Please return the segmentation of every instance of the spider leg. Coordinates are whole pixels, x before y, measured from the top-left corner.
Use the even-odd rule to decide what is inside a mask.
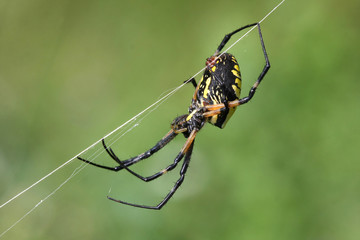
[[[195,87],[196,89],[197,85],[195,78],[190,78],[192,79],[189,79],[183,82],[186,84],[190,82],[191,82],[194,87]]]
[[[167,172],[173,169],[177,166],[178,162],[184,157],[185,154],[185,159],[183,163],[182,167],[180,171],[180,177],[175,184],[168,194],[165,197],[158,205],[154,206],[150,206],[138,204],[135,204],[127,202],[120,200],[118,200],[108,196],[108,200],[109,199],[116,202],[135,207],[150,209],[160,210],[170,199],[181,185],[185,177],[186,172],[188,168],[190,161],[193,148],[194,141],[197,131],[198,130],[193,130],[187,140],[184,146],[181,150],[180,152],[175,159],[173,164],[169,165],[168,167],[161,171],[147,178],[149,182],[150,181],[156,179],[156,178],[161,176]]]
[[[121,165],[120,166],[136,177],[146,182],[148,182],[155,179],[163,174],[164,173],[161,172],[157,173],[149,177],[144,177],[130,169],[126,166],[123,163],[115,154],[111,148],[106,146],[106,145],[103,139],[103,145],[107,152],[113,160],[114,160]],[[183,158],[179,154],[175,160],[180,157]],[[175,161],[178,162],[180,161]]]
[[[110,167],[106,166],[91,162],[91,161],[85,159],[78,156],[77,155],[77,159],[82,161],[88,164],[101,168],[114,171],[118,171],[117,168],[118,167]]]
[[[247,28],[252,27],[256,25],[259,26],[259,23],[251,23],[253,24],[249,24],[238,29],[226,35],[225,36],[222,41],[218,47],[216,52],[219,53],[227,43],[233,35]]]
[[[263,53],[264,54],[265,62],[266,62],[264,67],[257,80],[251,88],[248,96],[238,100],[237,106],[243,104],[244,104],[251,100],[251,99],[254,95],[257,88],[266,74],[270,68],[270,63],[268,57],[268,55],[266,51],[265,46],[262,35],[261,29],[259,24],[257,22],[258,31]]]
[[[112,149],[105,144],[105,140],[103,138],[102,142],[103,146],[111,158],[115,161],[120,164],[120,167],[122,167],[126,170],[133,175],[137,177],[138,176],[140,175],[130,169],[126,166],[124,164],[115,154]]]
[[[193,142],[197,132],[195,131],[193,131],[188,138],[186,142],[183,147],[179,153],[175,158],[173,163],[168,166],[164,169],[150,176],[146,177],[144,177],[131,170],[126,167],[123,168],[126,168],[132,174],[145,182],[149,182],[153,180],[174,169],[177,165],[182,159],[188,150],[187,150],[189,147],[191,142]]]
[[[115,171],[117,172],[138,162],[149,157],[162,148],[166,145],[177,136],[178,133],[173,130],[170,130],[156,145],[147,151],[141,154],[126,160],[120,161],[120,160],[115,154],[112,150],[112,149],[107,147],[103,138],[102,142],[105,149],[111,158],[119,164],[119,165],[114,167],[110,167],[103,165],[97,164],[85,159],[78,156],[77,158],[82,161],[94,166],[105,169]]]

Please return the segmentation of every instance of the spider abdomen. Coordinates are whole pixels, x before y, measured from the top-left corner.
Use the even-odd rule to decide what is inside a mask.
[[[239,99],[241,90],[241,76],[239,66],[234,56],[228,53],[224,53],[216,59],[215,57],[215,62],[208,63],[207,67],[199,83],[197,94],[197,104],[200,106],[220,104]],[[208,118],[208,122],[220,128],[224,128],[228,120],[229,120],[236,109],[236,107],[232,108],[229,108],[217,115],[212,116]],[[208,58],[208,62],[210,61]]]

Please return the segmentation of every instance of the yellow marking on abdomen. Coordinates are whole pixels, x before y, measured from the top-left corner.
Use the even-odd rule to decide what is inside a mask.
[[[241,78],[239,71],[235,70],[231,70],[232,74],[238,78]]]
[[[239,66],[237,65],[238,64],[234,65],[234,68],[238,71],[240,72]]]
[[[232,87],[235,92],[237,97],[241,96],[240,95],[241,87],[241,82],[240,78],[236,78],[235,80],[235,84],[232,85]]]
[[[240,87],[239,89],[236,85],[232,85],[232,87],[237,97],[241,96],[240,95]]]
[[[241,79],[239,78],[237,78],[236,77],[235,82],[240,90],[241,87]]]
[[[214,125],[216,124],[218,117],[218,115],[215,115],[210,118],[210,123]]]
[[[206,79],[206,85],[204,91],[204,96],[202,97],[207,98],[207,96],[209,92],[209,86],[211,82],[211,77],[210,77]]]
[[[237,64],[237,61],[233,55],[232,57],[232,61]]]

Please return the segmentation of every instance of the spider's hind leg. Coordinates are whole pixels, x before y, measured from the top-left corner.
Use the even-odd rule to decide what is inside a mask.
[[[138,204],[131,203],[120,200],[118,200],[108,196],[108,199],[116,202],[135,207],[143,208],[148,209],[160,210],[171,198],[175,193],[177,190],[181,185],[185,177],[185,175],[189,165],[193,148],[195,138],[197,131],[198,130],[193,130],[191,133],[184,146],[181,150],[180,152],[175,159],[173,164],[169,165],[168,167],[157,173],[147,178],[148,180],[146,181],[150,181],[155,179],[161,176],[171,170],[175,168],[177,165],[182,159],[185,155],[185,158],[182,167],[180,171],[180,177],[176,182],[172,189],[170,191],[165,197],[158,205],[154,206],[150,206]]]
[[[113,171],[119,171],[147,158],[148,158],[161,149],[165,146],[172,140],[176,137],[178,133],[173,130],[170,130],[157,144],[147,151],[134,157],[124,160],[121,161],[116,155],[111,148],[107,147],[104,139],[102,139],[102,143],[104,148],[108,154],[115,162],[119,164],[119,165],[114,167],[110,167],[103,165],[101,165],[85,159],[79,156],[77,158],[82,161],[91,165],[101,168]]]

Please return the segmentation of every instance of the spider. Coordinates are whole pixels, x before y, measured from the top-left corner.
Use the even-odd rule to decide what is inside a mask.
[[[154,180],[177,167],[180,161],[184,158],[180,171],[180,176],[173,187],[160,203],[155,206],[151,206],[126,202],[108,196],[108,199],[123,204],[141,208],[159,210],[169,201],[176,191],[182,184],[189,165],[196,135],[202,128],[206,122],[223,129],[238,106],[249,102],[253,97],[257,88],[269,69],[270,65],[264,43],[259,23],[253,23],[242,27],[226,35],[225,36],[215,52],[211,57],[207,58],[205,71],[198,85],[193,77],[183,83],[191,83],[196,88],[187,114],[175,118],[171,124],[171,130],[158,142],[151,148],[145,152],[126,160],[120,160],[111,148],[107,146],[104,139],[102,139],[103,146],[107,153],[118,165],[114,167],[106,166],[94,163],[79,156],[77,158],[82,161],[97,167],[117,172],[124,169],[136,177],[146,182]],[[233,35],[243,30],[254,26],[257,26],[261,45],[265,60],[265,65],[262,71],[246,97],[240,98],[241,84],[241,78],[239,66],[234,56],[228,53],[224,53],[220,54],[220,52]],[[185,136],[186,142],[172,163],[162,170],[148,177],[144,177],[129,168],[132,165],[150,157],[165,146],[176,137],[180,132]]]

